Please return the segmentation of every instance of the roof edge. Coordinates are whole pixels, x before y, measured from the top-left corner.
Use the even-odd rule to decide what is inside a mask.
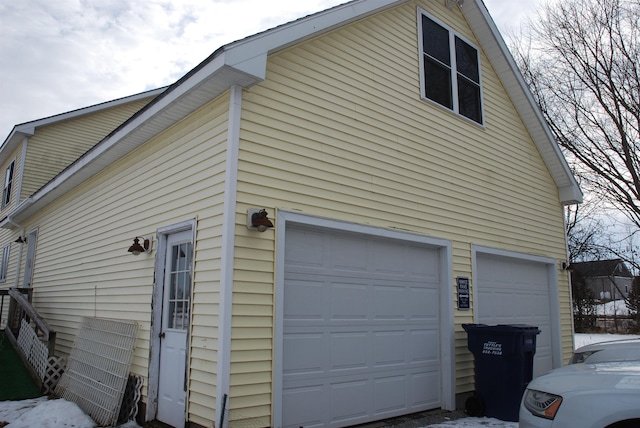
[[[22,137],[27,136],[32,136],[35,132],[35,128],[47,125],[78,117],[105,109],[132,102],[142,99],[156,96],[165,91],[167,87],[162,87],[119,98],[84,107],[42,118],[14,125],[12,130],[0,147],[0,160],[4,153],[13,151],[16,145],[22,141]]]

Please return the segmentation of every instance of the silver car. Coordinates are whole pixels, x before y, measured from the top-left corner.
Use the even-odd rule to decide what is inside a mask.
[[[552,371],[533,380],[528,385],[521,402],[519,417],[519,428],[575,428],[640,428],[640,340],[627,340],[589,345],[576,350],[569,365]]]

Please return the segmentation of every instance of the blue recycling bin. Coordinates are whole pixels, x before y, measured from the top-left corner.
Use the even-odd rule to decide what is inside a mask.
[[[540,332],[538,327],[520,324],[491,326],[482,324],[462,324],[468,336],[468,348],[474,356],[475,362],[475,373],[476,395],[465,402],[465,408],[470,415],[491,417],[506,421],[519,421],[519,405],[526,386],[531,381],[533,373],[533,360],[536,349],[536,337]]]

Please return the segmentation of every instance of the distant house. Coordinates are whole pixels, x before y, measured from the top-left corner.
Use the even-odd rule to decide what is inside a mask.
[[[582,201],[581,191],[482,1],[356,0],[224,46],[170,87],[116,103],[88,108],[94,115],[61,116],[16,126],[0,150],[0,166],[6,173],[6,195],[0,217],[4,286],[33,287],[33,304],[57,332],[56,350],[61,356],[69,353],[82,316],[135,320],[140,327],[131,371],[144,378],[142,417],[180,427],[347,426],[434,408],[454,409],[474,390],[473,357],[468,351],[462,323],[525,323],[541,328],[533,369],[538,374],[562,364],[573,350],[563,206]]]
[[[631,288],[633,276],[622,259],[618,259],[571,263],[572,277],[572,282],[579,281],[586,285],[587,288],[592,291],[595,299],[604,302],[615,300],[623,299],[627,297]]]

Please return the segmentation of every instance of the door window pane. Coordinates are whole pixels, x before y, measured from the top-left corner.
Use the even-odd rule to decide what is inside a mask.
[[[191,275],[192,243],[183,243],[172,246],[169,278],[168,303],[168,328],[187,330],[189,323],[189,317],[191,286],[192,273]]]

